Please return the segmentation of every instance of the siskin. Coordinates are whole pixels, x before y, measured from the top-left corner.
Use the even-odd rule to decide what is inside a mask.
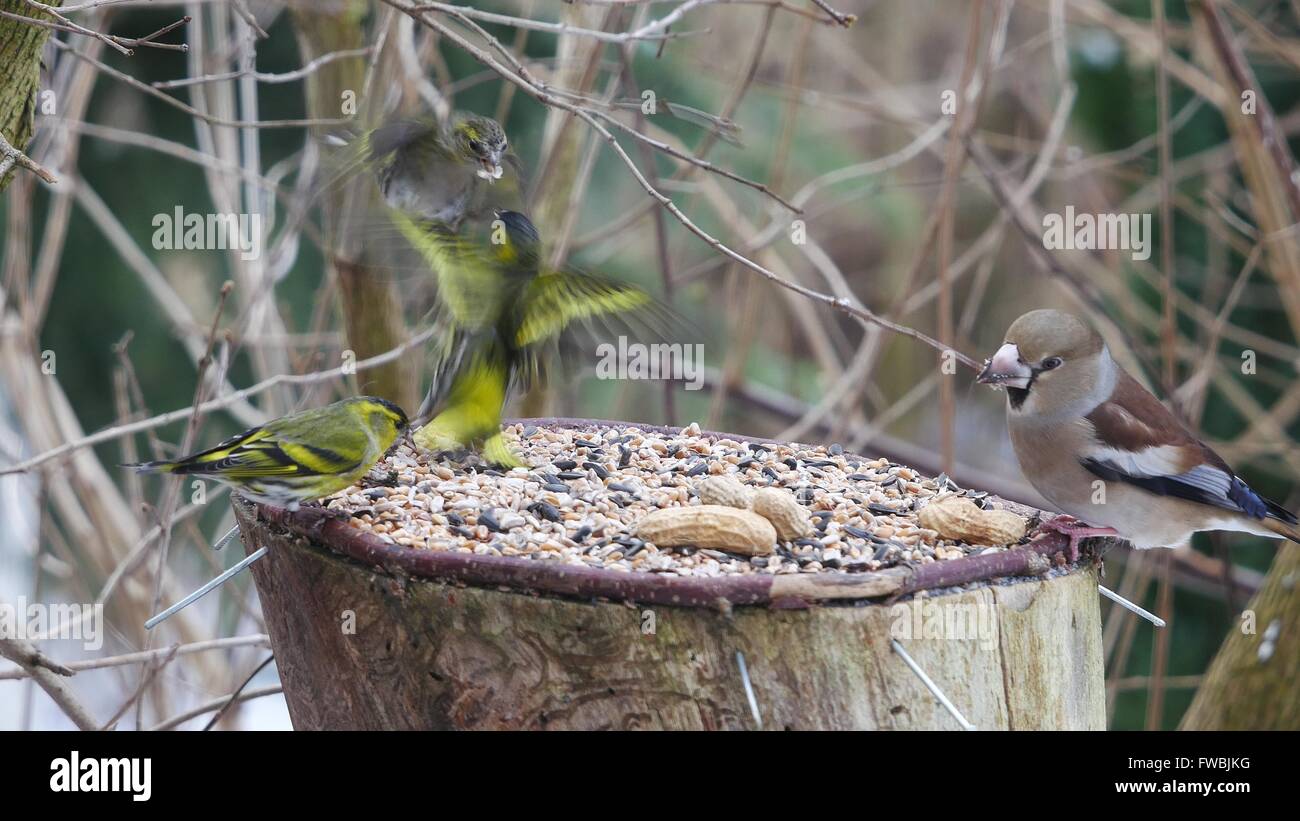
[[[516,204],[520,189],[518,162],[508,151],[508,139],[500,124],[491,118],[458,112],[447,126],[429,118],[397,120],[364,133],[352,141],[335,180],[347,177],[359,170],[374,169],[385,204],[417,218],[456,226],[467,214],[490,213],[484,210]],[[503,163],[513,171],[505,181]],[[494,191],[488,191],[488,184],[501,182]]]
[[[409,424],[401,407],[378,397],[360,396],[340,401],[327,406],[287,415],[229,438],[212,448],[174,461],[160,461],[123,465],[140,471],[200,475],[230,485],[237,493],[253,501],[296,510],[301,503],[317,500],[349,487],[365,475]]]
[[[595,275],[562,270],[541,270],[538,231],[522,212],[499,211],[489,240],[478,242],[465,233],[455,234],[396,213],[393,219],[436,275],[441,314],[438,320],[448,331],[435,355],[435,378],[416,420],[434,417],[412,436],[416,444],[428,450],[443,451],[466,447],[480,449],[487,461],[510,468],[523,465],[504,442],[500,429],[502,409],[513,388],[526,386],[540,377],[545,355],[573,323],[634,312],[651,313],[658,306],[642,289]]]

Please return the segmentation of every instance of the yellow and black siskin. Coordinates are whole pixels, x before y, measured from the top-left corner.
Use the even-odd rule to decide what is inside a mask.
[[[365,476],[409,425],[405,412],[393,403],[377,397],[359,396],[325,406],[288,415],[236,435],[207,450],[176,460],[122,465],[145,473],[156,472],[199,475],[228,485],[241,496],[255,501],[295,510],[302,503],[317,500],[347,488]]]

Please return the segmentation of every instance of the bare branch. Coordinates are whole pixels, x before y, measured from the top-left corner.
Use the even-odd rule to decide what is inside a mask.
[[[61,676],[71,675],[71,669],[52,663],[30,643],[11,638],[0,638],[0,655],[16,663],[25,670],[80,730],[97,730],[100,726]]]
[[[32,172],[49,184],[56,184],[57,180],[52,173],[28,157],[9,143],[2,133],[0,133],[0,180],[4,177],[15,164]]]

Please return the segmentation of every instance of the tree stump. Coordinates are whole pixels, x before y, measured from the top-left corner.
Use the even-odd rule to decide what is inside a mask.
[[[896,639],[965,717],[979,729],[1105,729],[1104,680],[1097,575],[1090,563],[1064,569],[1051,561],[1064,546],[1064,537],[1051,533],[1013,550],[874,572],[696,577],[622,572],[521,558],[399,547],[312,507],[292,512],[232,499],[246,551],[269,547],[268,555],[252,567],[291,718],[296,729],[757,729],[855,729],[954,729],[960,726],[891,647]]]

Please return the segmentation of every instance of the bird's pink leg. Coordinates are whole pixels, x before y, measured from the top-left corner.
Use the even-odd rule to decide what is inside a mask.
[[[1109,527],[1092,527],[1082,523],[1074,517],[1064,514],[1060,514],[1040,524],[1040,530],[1051,530],[1066,536],[1069,540],[1067,556],[1070,563],[1076,562],[1079,557],[1079,542],[1087,538],[1105,536],[1118,536],[1117,531]]]

